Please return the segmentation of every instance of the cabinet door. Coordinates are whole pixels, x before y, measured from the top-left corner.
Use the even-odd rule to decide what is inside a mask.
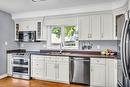
[[[117,87],[117,60],[113,59],[106,59],[106,87]]]
[[[90,32],[89,34],[90,30],[90,17],[88,16],[83,16],[79,17],[79,40],[89,40],[90,38]]]
[[[32,55],[31,58],[31,77],[38,79],[44,79],[45,76],[46,78],[46,65],[44,60],[44,56]]]
[[[90,24],[91,22],[90,27],[90,39],[93,40],[100,40],[100,15],[93,15],[91,16],[90,17]]]
[[[102,65],[98,64],[91,64],[91,72],[90,70],[91,78],[91,86],[94,86],[105,87],[105,65],[100,64]]]
[[[43,40],[42,34],[43,36],[43,30],[42,32],[43,28],[43,20],[37,20],[36,23],[36,40]]]
[[[37,25],[35,21],[31,20],[27,20],[19,22],[19,31],[36,31],[36,25]]]
[[[12,54],[7,54],[7,62],[8,60],[7,65],[7,72],[9,76],[12,76],[12,61],[13,57],[12,59]]]
[[[113,30],[114,32],[113,27],[113,22],[112,18],[113,18],[112,14],[104,14],[102,15],[101,16],[101,40],[113,40],[114,38],[114,37]]]
[[[60,62],[59,65],[59,77],[58,75],[59,79],[57,80],[64,82],[69,83],[69,62]]]
[[[49,80],[55,81],[56,75],[56,67],[55,62],[48,61],[46,64],[47,68],[47,72],[46,75],[47,73],[46,78]]]

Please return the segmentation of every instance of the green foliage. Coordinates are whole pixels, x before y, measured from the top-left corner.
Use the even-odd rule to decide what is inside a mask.
[[[57,38],[60,38],[61,34],[61,28],[59,27],[55,27],[52,29],[52,33],[56,35]]]
[[[65,36],[69,37],[73,36],[74,32],[75,34],[76,28],[75,26],[65,26],[64,29],[65,27],[64,32],[65,30]],[[56,35],[57,38],[60,38],[61,34],[61,27],[55,27],[52,29],[52,33]]]
[[[76,28],[75,26],[65,26],[65,34],[68,38],[69,37],[73,36],[74,32],[75,34]]]

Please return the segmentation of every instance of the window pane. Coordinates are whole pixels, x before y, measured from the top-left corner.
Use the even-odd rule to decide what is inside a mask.
[[[65,37],[65,46],[76,46],[76,42],[78,41],[78,30],[76,26],[66,26],[64,27]]]
[[[61,43],[61,27],[56,27],[58,26],[54,27],[53,27],[51,31],[51,41],[54,45],[55,44]]]

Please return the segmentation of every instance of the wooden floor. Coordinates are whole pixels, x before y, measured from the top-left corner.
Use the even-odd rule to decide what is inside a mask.
[[[0,80],[0,87],[87,87],[89,86],[77,85],[73,84],[71,85],[59,83],[50,82],[38,80],[28,80],[16,79],[9,77],[5,78]]]

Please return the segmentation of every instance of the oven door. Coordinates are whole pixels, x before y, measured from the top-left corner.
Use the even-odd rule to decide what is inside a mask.
[[[13,60],[13,64],[16,65],[28,65],[29,63],[29,59],[25,58],[20,58],[22,59],[18,58],[14,58]]]
[[[25,75],[29,75],[29,68],[24,66],[25,67],[19,66],[13,66],[13,74],[19,74],[23,75],[21,74]]]

